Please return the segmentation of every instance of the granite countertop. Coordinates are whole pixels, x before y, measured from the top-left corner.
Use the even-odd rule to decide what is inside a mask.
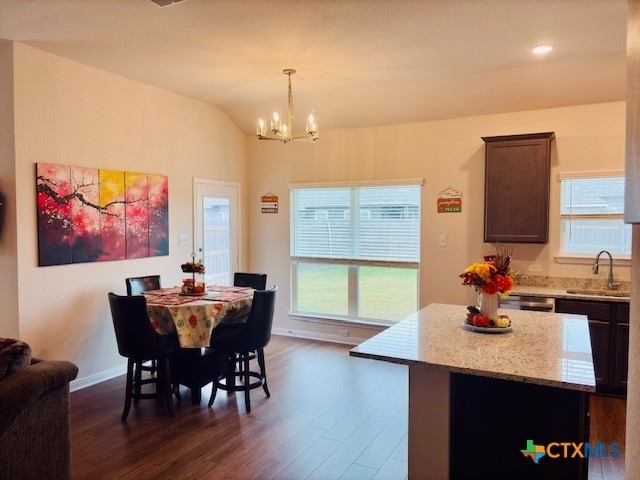
[[[462,327],[467,311],[465,306],[440,304],[431,304],[352,349],[350,355],[410,365],[422,365],[427,367],[444,369],[453,372],[490,377],[580,391],[595,392],[595,380],[587,316],[527,311],[503,310],[512,320],[513,332],[498,334],[487,334],[468,331]]]

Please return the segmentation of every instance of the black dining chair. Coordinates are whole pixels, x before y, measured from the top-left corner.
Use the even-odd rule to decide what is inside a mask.
[[[127,291],[127,295],[138,295],[146,291],[160,289],[161,287],[160,275],[147,275],[149,276],[134,277],[130,277],[125,279],[126,287]]]
[[[249,287],[258,290],[265,290],[267,278],[267,274],[261,273],[257,273],[235,272],[234,275],[234,286]]]
[[[250,312],[246,323],[228,324],[222,324],[215,328],[211,338],[210,345],[217,353],[215,360],[214,380],[212,386],[212,393],[208,404],[210,408],[215,400],[218,389],[229,391],[244,391],[246,413],[251,412],[250,399],[250,390],[262,386],[267,397],[270,397],[267,381],[264,354],[264,349],[270,341],[277,287],[267,290],[255,290]],[[256,352],[259,367],[259,371],[250,371],[249,352]],[[232,363],[239,356],[242,362],[239,370],[228,369],[224,372],[219,370]],[[220,358],[227,360],[224,364],[220,365]]]
[[[138,295],[146,291],[160,289],[161,285],[160,275],[147,275],[149,276],[131,277],[125,279],[127,295]],[[141,366],[141,370],[148,371],[154,374],[157,369],[156,361],[152,361]]]
[[[234,286],[249,287],[258,290],[266,290],[267,274],[263,273],[235,272],[234,275]],[[241,363],[242,359],[238,357],[234,361],[238,363],[238,368],[242,368]],[[255,352],[250,352],[249,359],[252,360],[256,358]]]
[[[125,421],[129,413],[132,400],[136,402],[140,399],[165,398],[170,416],[175,417],[172,396],[173,392],[170,369],[169,357],[180,349],[176,337],[168,335],[160,335],[152,327],[148,316],[145,297],[141,295],[137,296],[122,296],[110,292],[108,296],[118,348],[120,355],[127,358],[127,369],[125,403],[121,419]],[[158,375],[143,379],[141,372],[143,362],[153,360],[157,362]],[[142,385],[153,384],[156,391],[149,393],[142,393]]]

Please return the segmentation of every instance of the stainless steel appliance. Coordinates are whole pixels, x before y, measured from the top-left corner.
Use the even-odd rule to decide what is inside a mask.
[[[499,307],[505,309],[524,310],[548,312],[554,312],[555,298],[512,295],[499,299]]]

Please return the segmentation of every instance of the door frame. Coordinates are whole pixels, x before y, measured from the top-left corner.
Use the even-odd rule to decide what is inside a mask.
[[[194,253],[197,249],[197,244],[199,240],[197,237],[197,225],[198,219],[197,215],[198,189],[198,185],[204,185],[216,187],[228,187],[237,189],[238,212],[237,219],[238,238],[236,247],[237,251],[237,265],[232,266],[232,273],[240,270],[240,266],[243,264],[242,251],[243,239],[242,232],[242,219],[243,211],[241,191],[241,186],[240,182],[215,180],[195,177],[193,179],[193,230],[192,234],[193,242],[193,247]]]

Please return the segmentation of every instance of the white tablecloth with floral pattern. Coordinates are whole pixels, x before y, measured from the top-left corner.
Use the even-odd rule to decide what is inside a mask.
[[[208,289],[207,294],[202,296],[180,296],[178,288],[156,290],[144,293],[147,300],[147,309],[153,328],[162,335],[177,334],[180,346],[184,348],[191,348],[208,347],[213,329],[221,323],[233,323],[246,321],[251,307],[253,293],[253,289],[231,287],[213,286]]]

